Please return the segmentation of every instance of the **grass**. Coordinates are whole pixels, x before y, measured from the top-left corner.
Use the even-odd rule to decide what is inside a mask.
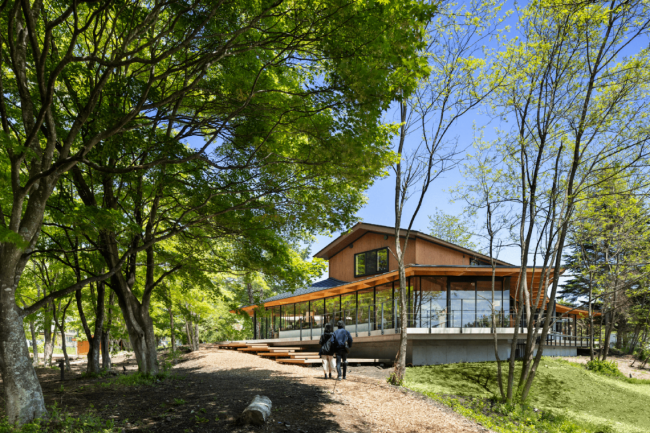
[[[477,416],[486,412],[512,413],[512,426],[495,431],[582,431],[586,432],[611,431],[624,433],[650,432],[650,381],[628,380],[623,377],[608,376],[589,371],[582,365],[555,359],[543,358],[526,406],[518,408],[506,408],[494,405],[493,400],[499,395],[495,363],[468,363],[408,368],[404,385],[409,388],[433,396],[460,411],[460,407],[475,412]],[[517,427],[528,422],[534,426],[527,430]],[[565,428],[554,430],[551,426],[565,423]],[[488,412],[480,405],[493,405]],[[576,430],[570,424],[580,425],[581,430]],[[503,372],[507,375],[507,364]],[[537,423],[540,428],[534,428]]]
[[[122,432],[121,428],[116,427],[113,421],[100,418],[92,409],[86,413],[79,416],[74,416],[62,411],[55,405],[49,407],[49,419],[45,420],[37,420],[19,427],[9,424],[6,418],[0,418],[0,433],[86,433],[113,433]]]

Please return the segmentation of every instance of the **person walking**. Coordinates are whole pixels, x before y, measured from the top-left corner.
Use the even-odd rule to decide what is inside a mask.
[[[336,354],[336,366],[338,375],[337,380],[346,380],[347,366],[348,365],[347,358],[350,349],[351,349],[353,341],[350,333],[345,328],[344,322],[341,319],[337,324],[338,329],[335,331],[334,336],[336,344],[335,352]]]
[[[322,360],[322,365],[325,375],[325,379],[328,379],[328,372],[330,380],[332,377],[332,373],[334,370],[333,353],[334,345],[332,342],[325,344],[332,339],[333,334],[332,329],[332,325],[328,323],[325,325],[324,332],[321,336],[319,342],[320,347],[319,351],[319,355]],[[330,350],[324,350],[328,348]]]

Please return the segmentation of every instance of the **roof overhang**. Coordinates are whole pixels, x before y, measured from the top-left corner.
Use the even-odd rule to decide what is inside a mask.
[[[270,307],[308,301],[345,294],[399,280],[399,275],[397,271],[387,273],[311,293],[289,297],[269,302],[263,304],[264,307]],[[412,265],[405,268],[406,277],[419,276],[443,276],[466,277],[491,277],[493,270],[488,266],[440,266]],[[532,292],[539,287],[542,276],[541,268],[527,268],[526,273],[528,286]],[[520,267],[495,267],[494,272],[495,277],[519,277],[521,271]],[[258,305],[251,305],[241,309],[251,314]],[[511,287],[516,287],[518,281],[514,281]],[[553,277],[550,271],[549,281]]]
[[[395,236],[395,229],[391,227],[373,224],[363,223],[358,223],[349,230],[341,235],[314,255],[315,257],[327,260],[363,236],[367,233],[374,233],[387,235],[391,236]],[[490,257],[483,254],[417,231],[412,230],[409,235],[409,239],[413,239],[418,238],[454,250],[458,251],[473,257],[479,258],[489,263]],[[501,266],[511,266],[513,265],[498,259],[494,261]],[[406,230],[401,228],[400,236],[404,236]]]

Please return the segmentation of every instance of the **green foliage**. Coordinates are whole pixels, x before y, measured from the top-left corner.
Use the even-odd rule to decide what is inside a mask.
[[[470,219],[459,216],[448,214],[441,210],[436,209],[435,213],[429,216],[429,234],[440,239],[447,241],[472,250],[477,251],[479,246],[472,240],[472,231],[470,225]]]
[[[499,433],[615,433],[610,425],[601,425],[576,421],[564,414],[550,410],[540,411],[526,404],[506,404],[483,398],[457,398],[442,396],[432,392],[423,391],[423,394],[450,407],[462,415],[479,423],[484,427]]]
[[[404,379],[399,379],[397,374],[393,371],[386,379],[387,383],[388,383],[395,386],[402,386],[404,382]]]
[[[164,380],[169,379],[173,380],[182,378],[179,376],[170,375],[168,371],[163,370],[163,371],[155,375],[138,372],[126,375],[119,375],[97,384],[97,386],[105,388],[112,387],[124,387],[147,386],[154,386]]]
[[[105,420],[99,417],[93,409],[80,415],[72,415],[66,412],[61,411],[55,404],[49,408],[49,419],[45,420],[38,419],[19,427],[9,424],[6,418],[0,418],[0,433],[106,433],[115,433],[123,430],[120,428],[116,427],[113,420]]]
[[[183,405],[186,403],[183,399],[174,398],[174,402],[173,404],[178,406]]]
[[[569,424],[576,423],[588,431],[592,427],[598,431],[609,425],[613,431],[620,433],[645,432],[650,424],[650,414],[646,409],[650,403],[650,386],[639,381],[629,381],[594,373],[588,370],[582,365],[575,365],[559,360],[543,358],[540,364],[535,381],[525,405],[520,407],[514,406],[501,409],[509,413],[515,412],[513,416],[518,419],[526,418],[529,408],[537,408],[541,414],[548,414]],[[495,408],[500,396],[496,379],[496,363],[468,363],[407,368],[405,386],[416,391],[436,394],[462,400],[480,399],[493,401]],[[521,369],[521,362],[516,363],[515,378]],[[469,407],[468,411],[475,411]],[[463,402],[461,406],[468,405]]]
[[[616,362],[614,361],[604,361],[595,359],[587,362],[586,366],[588,370],[601,374],[608,376],[619,377],[626,377],[620,371]]]

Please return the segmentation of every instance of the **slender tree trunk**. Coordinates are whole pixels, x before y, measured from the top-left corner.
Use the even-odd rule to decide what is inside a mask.
[[[200,315],[197,315],[196,324],[195,322],[194,329],[194,337],[195,349],[193,350],[197,351],[200,349],[199,344],[200,344],[199,333],[199,325]]]
[[[53,347],[52,318],[47,307],[44,311],[44,324],[43,328],[44,332],[44,347],[43,362],[45,366],[49,367],[51,364],[51,360],[53,351]]]
[[[170,326],[171,346],[171,351],[174,352],[176,351],[176,341],[174,329],[174,319],[172,307],[170,302],[169,310]]]
[[[35,320],[30,320],[29,322],[32,341],[33,351],[33,364],[36,365],[39,363],[38,350],[38,342],[36,333],[35,328]]]
[[[594,361],[594,322],[593,305],[592,307],[593,299],[593,288],[592,279],[590,273],[589,293],[588,306],[589,312],[588,310],[589,318],[589,342],[590,356],[590,360]]]
[[[82,302],[81,290],[75,291],[75,297],[77,302],[77,306],[82,325],[89,343],[89,351],[87,357],[87,372],[95,374],[100,373],[100,345],[103,332],[103,328],[105,313],[104,303],[105,293],[105,286],[103,282],[97,283],[97,304],[95,307],[95,321],[94,332],[90,329],[84,313]]]
[[[112,324],[113,316],[112,308],[114,304],[115,292],[111,290],[109,300],[109,306],[107,316],[107,322],[102,330],[101,342],[102,364],[102,370],[110,370],[112,365],[110,354],[111,345],[110,334]]]

